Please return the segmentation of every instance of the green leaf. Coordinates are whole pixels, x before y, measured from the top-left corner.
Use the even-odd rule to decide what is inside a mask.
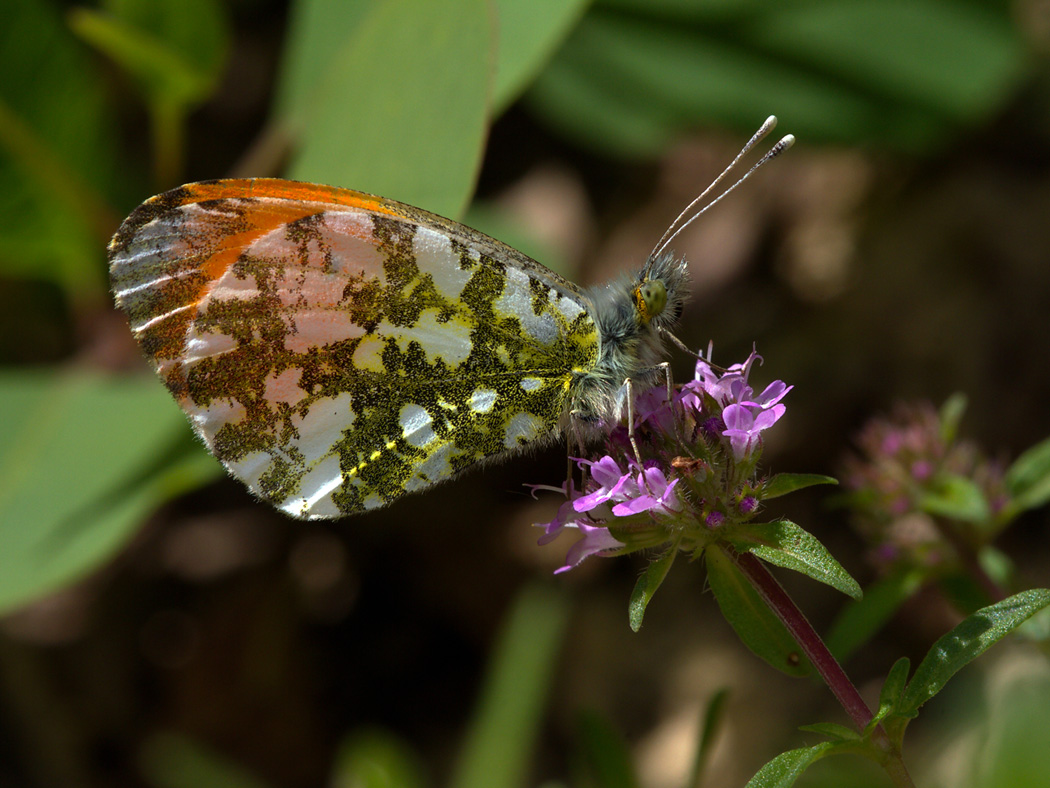
[[[1008,587],[1013,586],[1017,573],[1016,567],[1011,557],[993,545],[984,545],[977,551],[977,558],[980,566],[1000,587]]]
[[[865,733],[869,733],[887,716],[896,710],[900,702],[901,697],[906,685],[910,668],[910,660],[906,657],[901,657],[894,663],[880,692],[879,705],[878,710],[866,727]]]
[[[191,46],[184,40],[170,41],[167,34],[177,35],[184,30],[170,31],[164,23],[170,17],[163,15],[158,18],[146,13],[147,19],[156,22],[155,29],[148,29],[134,24],[141,15],[130,10],[143,7],[137,3],[117,4],[128,7],[130,19],[80,7],[71,12],[69,20],[73,30],[123,68],[140,86],[148,100],[167,102],[186,108],[201,102],[209,96],[217,84],[224,60],[226,39],[223,20],[213,2],[197,0],[195,9],[182,9],[175,19],[192,20],[200,25],[199,36],[190,37],[198,46]],[[211,46],[202,46],[207,41]]]
[[[560,645],[568,614],[566,603],[552,590],[533,585],[520,593],[506,622],[487,672],[478,707],[474,714],[449,788],[487,788],[494,785],[510,788],[526,785],[530,759],[553,675],[552,667]]]
[[[1044,661],[1041,666],[1033,660],[1016,659],[1017,654],[1008,668],[1000,671],[990,684],[996,689],[982,700],[982,718],[967,731],[971,741],[980,742],[979,746],[971,748],[967,785],[982,788],[1044,788],[1050,770],[1050,681]]]
[[[578,726],[580,748],[583,760],[596,788],[637,788],[639,784],[633,768],[630,751],[624,739],[604,717],[594,712],[586,712],[580,715]]]
[[[813,764],[834,750],[836,742],[823,742],[814,746],[792,750],[782,753],[763,766],[747,784],[746,788],[789,788]]]
[[[799,730],[806,732],[810,732],[827,737],[836,741],[846,741],[855,742],[861,740],[861,735],[855,730],[837,723],[823,722],[800,726]]]
[[[493,99],[495,115],[506,108],[538,73],[582,16],[591,0],[531,0],[524,2],[517,0],[496,0],[495,5],[499,33]]]
[[[115,379],[87,373],[5,372],[0,373],[0,412],[12,415],[0,421],[0,610],[5,612],[73,581],[100,565],[124,545],[147,513],[169,494],[222,471],[218,464],[189,442],[185,418],[154,378]],[[164,456],[179,446],[180,439],[191,453],[183,459]]]
[[[1004,6],[994,7],[975,3],[947,4],[934,0],[849,0],[806,4],[781,4],[782,13],[761,19],[755,38],[774,52],[816,68],[875,98],[890,99],[890,110],[903,113],[922,106],[936,120],[960,122],[987,115],[1006,98],[1008,86],[1017,82],[1024,66],[1025,46]]]
[[[730,126],[749,133],[772,109],[795,135],[810,142],[860,143],[920,152],[943,144],[946,138],[991,115],[1006,102],[1026,72],[1026,44],[1002,3],[992,8],[975,3],[951,4],[936,0],[834,0],[798,3],[745,0],[733,3],[615,3],[616,7],[596,6],[579,25],[528,94],[529,104],[554,127],[587,145],[616,155],[649,155],[683,131],[702,125]]]
[[[151,37],[185,62],[201,79],[214,83],[220,79],[226,63],[230,37],[230,27],[227,15],[227,4],[217,0],[104,0],[103,7],[115,17]]]
[[[835,620],[825,640],[826,645],[839,661],[845,661],[890,620],[903,602],[910,598],[923,584],[925,576],[923,570],[908,568],[897,570],[867,587],[863,599],[848,604]]]
[[[724,720],[729,693],[728,689],[722,688],[715,692],[703,709],[703,718],[699,730],[700,735],[687,786],[701,786],[706,765],[710,758],[716,736],[721,730]]]
[[[400,200],[456,219],[468,204],[481,160],[487,128],[493,26],[486,0],[454,0],[438,4],[424,4],[403,0],[373,3],[325,60],[311,56],[304,65],[289,64],[289,87],[283,89],[277,122],[298,142],[289,168],[290,177],[345,186]],[[308,43],[295,43],[292,52],[309,53]],[[330,32],[322,36],[330,48],[333,42]],[[303,73],[316,77],[306,84]]]
[[[975,612],[937,641],[919,666],[904,693],[897,713],[909,717],[915,717],[919,707],[939,692],[955,673],[1004,637],[1035,613],[1050,604],[1050,589],[1031,589]]]
[[[274,108],[275,116],[294,130],[304,127],[309,123],[314,107],[323,100],[320,95],[325,82],[337,68],[342,49],[367,17],[377,9],[382,0],[360,0],[356,2],[341,0],[299,0],[291,5],[284,55],[279,73]]]
[[[971,572],[960,567],[950,569],[937,575],[935,582],[940,592],[952,607],[964,615],[970,614],[992,602],[994,598],[989,595],[987,587],[976,579]]]
[[[108,0],[108,14],[85,8],[75,8],[69,15],[70,27],[81,37],[122,67],[139,86],[150,112],[155,184],[157,188],[171,188],[183,179],[185,152],[185,126],[190,111],[211,96],[218,86],[225,62],[229,35],[223,5],[214,0]]]
[[[786,520],[760,524],[748,524],[733,532],[733,543],[741,548],[772,564],[797,571],[828,585],[855,599],[861,598],[862,592],[859,585],[833,557],[817,539],[798,525]]]
[[[810,486],[825,484],[838,485],[838,480],[832,477],[818,474],[803,474],[784,473],[775,475],[762,486],[762,500],[779,497]]]
[[[344,738],[340,745],[331,776],[327,784],[333,788],[425,788],[427,783],[422,765],[418,756],[406,743],[392,733],[380,729],[370,728],[353,732]]]
[[[0,72],[9,77],[0,80],[0,272],[9,277],[43,279],[58,283],[71,299],[79,301],[101,297],[106,288],[100,261],[103,246],[120,219],[110,208],[105,195],[111,190],[116,174],[116,114],[107,103],[103,80],[95,62],[71,34],[53,4],[33,0],[5,0],[0,6],[0,26],[4,42],[0,49]]]
[[[969,478],[952,474],[942,474],[935,479],[935,489],[924,494],[917,503],[921,509],[930,514],[964,522],[981,523],[987,521],[990,516],[990,508],[982,490],[978,484]]]
[[[1008,469],[1005,476],[1006,485],[1012,499],[1010,505],[1012,509],[1021,510],[1033,509],[1045,505],[1050,499],[1050,437],[1025,451]]]
[[[808,675],[813,668],[788,631],[726,554],[716,546],[710,546],[705,552],[709,584],[724,616],[747,647],[758,656],[777,669],[794,676]]]
[[[190,737],[175,733],[166,732],[153,735],[147,739],[142,749],[139,760],[144,775],[152,788],[265,788],[265,784],[242,767]]]
[[[825,757],[811,766],[797,784],[806,788],[889,788],[894,784],[887,776],[887,771],[877,763],[877,754],[869,744],[833,742],[833,749],[827,756],[844,755],[859,755],[863,757]],[[909,784],[903,781],[895,784],[901,786]]]
[[[647,606],[655,593],[665,578],[678,552],[678,542],[649,564],[638,580],[631,595],[629,606],[629,621],[631,629],[636,632],[640,629]]]
[[[958,435],[958,428],[968,404],[967,397],[961,393],[955,393],[945,401],[939,411],[940,433],[941,440],[947,445],[955,441]]]

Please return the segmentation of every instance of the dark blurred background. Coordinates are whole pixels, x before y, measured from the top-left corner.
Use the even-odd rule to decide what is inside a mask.
[[[325,4],[245,0],[155,6],[6,0],[0,23],[0,564],[0,786],[318,785],[339,783],[339,754],[374,730],[410,752],[431,786],[452,780],[500,630],[522,588],[539,588],[566,623],[551,666],[535,744],[519,785],[597,785],[578,754],[581,714],[596,714],[627,743],[644,786],[680,786],[687,773],[702,707],[719,688],[729,688],[728,714],[705,785],[741,785],[775,752],[804,742],[796,726],[838,714],[818,684],[781,676],[748,652],[721,618],[698,565],[679,565],[653,603],[639,635],[627,628],[627,600],[645,559],[592,560],[556,578],[567,544],[536,548],[534,523],[551,519],[559,501],[530,498],[524,484],[563,481],[564,448],[514,458],[366,516],[335,523],[294,523],[255,501],[194,443],[184,421],[151,375],[106,290],[104,241],[136,203],[179,182],[236,174],[291,175],[379,192],[372,182],[344,182],[334,168],[353,150],[308,148],[310,115],[285,110],[296,47],[315,47],[303,20],[337,13]],[[423,208],[452,214],[476,190],[471,210],[456,217],[502,238],[585,285],[637,268],[671,220],[727,163],[769,112],[799,143],[681,236],[675,249],[689,258],[695,288],[677,334],[693,348],[714,342],[716,362],[740,362],[755,345],[766,361],[752,378],[795,385],[764,452],[770,470],[834,474],[862,422],[902,400],[969,397],[962,430],[994,457],[1013,458],[1049,432],[1050,202],[1050,6],[1043,2],[708,2],[611,0],[573,8],[540,32],[515,85],[484,95],[459,193]],[[958,619],[936,595],[920,593],[846,669],[869,692],[900,654],[916,659]],[[860,541],[822,487],[770,506],[813,532],[863,585],[875,578]],[[1047,585],[1048,519],[1038,511],[1019,520],[998,542],[1033,585]],[[809,580],[777,573],[819,629],[827,626],[845,599]],[[512,42],[543,26],[509,2],[488,7],[481,30]],[[367,156],[404,165],[403,150],[431,133],[419,128],[380,128],[392,141]],[[346,4],[358,16],[321,25],[330,39],[351,39],[371,23],[369,4]],[[969,695],[924,721],[934,742],[951,709],[986,716],[972,677]],[[373,117],[349,113],[336,137],[346,149],[359,148]],[[364,61],[343,57],[349,86],[373,78]],[[441,12],[455,41],[466,2]],[[384,77],[412,79],[412,65],[391,63]],[[324,101],[363,107],[356,88]],[[692,374],[688,357],[673,353],[677,378]],[[334,175],[310,171],[306,159],[331,162]],[[407,15],[428,31],[429,15],[417,8]],[[433,159],[451,157],[435,132]]]

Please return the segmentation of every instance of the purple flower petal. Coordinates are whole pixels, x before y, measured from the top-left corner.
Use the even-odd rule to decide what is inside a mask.
[[[556,539],[561,533],[563,529],[575,523],[580,517],[574,508],[572,500],[568,500],[560,505],[554,518],[549,523],[540,523],[534,524],[538,527],[543,527],[545,532],[538,540],[538,545],[544,545]]]
[[[585,534],[567,552],[565,565],[554,571],[557,575],[576,567],[589,556],[603,553],[621,548],[625,546],[611,535],[608,528],[596,526],[591,526],[580,523],[578,528]]]
[[[769,384],[757,399],[755,404],[758,404],[765,408],[776,404],[793,389],[793,386],[788,386],[783,381],[777,380]]]
[[[600,485],[607,488],[611,487],[617,483],[623,475],[623,472],[613,458],[607,455],[601,458],[597,461],[589,464],[589,470],[592,478]]]
[[[634,489],[633,474],[622,472],[619,466],[613,458],[607,455],[596,462],[589,464],[591,478],[601,485],[598,489],[574,500],[573,504],[576,512],[586,512],[594,509],[610,500],[622,499],[632,494]]]
[[[643,495],[617,504],[612,509],[613,514],[619,517],[624,517],[652,510],[659,505],[658,499],[650,495]]]

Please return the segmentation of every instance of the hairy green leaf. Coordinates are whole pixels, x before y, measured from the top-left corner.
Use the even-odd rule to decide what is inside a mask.
[[[727,555],[716,546],[711,546],[705,552],[709,584],[724,616],[747,647],[761,658],[777,669],[790,675],[800,676],[810,674],[812,667],[789,632]]]
[[[904,692],[897,713],[910,717],[915,716],[922,705],[939,692],[955,673],[1004,637],[1035,613],[1050,604],[1050,589],[1031,589],[975,612],[937,641],[917,668],[914,676]]]
[[[797,571],[834,588],[855,599],[861,598],[862,593],[859,585],[815,537],[796,524],[786,520],[768,523],[747,525],[734,532],[733,541],[740,548],[772,564]]]
[[[650,563],[638,580],[631,595],[629,606],[629,621],[631,629],[636,632],[640,629],[646,609],[653,596],[665,578],[671,566],[678,551],[677,543]]]

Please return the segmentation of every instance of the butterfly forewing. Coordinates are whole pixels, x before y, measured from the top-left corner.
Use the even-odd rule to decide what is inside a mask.
[[[445,480],[471,464],[553,434],[564,420],[573,375],[593,368],[599,351],[597,331],[578,288],[520,253],[476,231],[421,210],[354,191],[275,180],[238,180],[192,184],[144,202],[125,222],[109,247],[115,294],[140,343],[206,443],[229,470],[262,497],[296,517],[334,517],[384,505],[399,496]]]

